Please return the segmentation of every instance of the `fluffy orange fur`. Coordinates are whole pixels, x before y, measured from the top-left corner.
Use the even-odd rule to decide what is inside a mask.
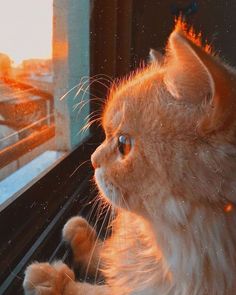
[[[203,42],[202,38],[202,34],[201,32],[197,33],[194,31],[193,27],[189,27],[187,23],[183,20],[182,15],[175,20],[175,31],[177,31],[181,32],[186,35],[186,38],[199,47],[200,47],[207,53],[212,54],[212,49],[211,45],[206,42]]]
[[[118,214],[113,223],[113,235],[103,243],[95,238],[94,230],[81,217],[75,217],[65,225],[63,233],[65,239],[71,243],[77,261],[89,265],[88,270],[95,273],[98,266],[106,278],[106,285],[96,286],[75,282],[72,271],[63,269],[66,278],[62,279],[62,265],[34,264],[27,269],[24,284],[25,294],[35,294],[44,287],[46,291],[39,294],[90,295],[104,294],[111,295],[155,295],[234,295],[236,288],[236,233],[235,229],[236,215],[235,205],[236,171],[236,125],[235,121],[236,79],[235,71],[210,53],[191,33],[186,33],[179,22],[169,38],[166,54],[162,61],[155,60],[149,65],[112,88],[105,107],[102,122],[106,135],[106,139],[92,156],[92,162],[95,168],[95,178],[103,198],[117,208]],[[129,149],[120,149],[120,144],[128,144]]]

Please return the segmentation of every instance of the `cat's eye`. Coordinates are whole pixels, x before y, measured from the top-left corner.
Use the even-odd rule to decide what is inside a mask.
[[[126,155],[129,153],[132,147],[132,145],[130,137],[126,135],[120,135],[118,138],[118,148],[120,153],[125,156]]]

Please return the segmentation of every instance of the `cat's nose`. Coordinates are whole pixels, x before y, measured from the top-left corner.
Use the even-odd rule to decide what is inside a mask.
[[[99,168],[99,166],[95,161],[91,161],[92,165],[95,171],[96,168]]]
[[[94,154],[92,154],[91,158],[91,162],[94,169],[95,171],[95,169],[100,167],[100,166],[96,160]]]

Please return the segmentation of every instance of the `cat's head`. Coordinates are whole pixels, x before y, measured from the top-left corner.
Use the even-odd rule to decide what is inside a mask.
[[[155,212],[168,200],[178,200],[216,206],[227,203],[227,200],[235,200],[234,184],[236,160],[235,141],[236,77],[234,71],[209,52],[208,47],[203,47],[191,32],[187,33],[178,24],[169,37],[165,55],[160,63],[155,58],[156,54],[152,51],[153,62],[113,87],[110,92],[102,119],[103,127],[106,134],[106,139],[92,155],[92,162],[95,168],[95,179],[103,195],[117,205],[136,212],[150,211]]]

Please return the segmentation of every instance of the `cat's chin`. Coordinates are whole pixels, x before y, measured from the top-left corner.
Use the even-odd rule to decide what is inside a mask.
[[[109,202],[118,207],[125,207],[125,204],[123,204],[123,200],[122,195],[118,187],[117,188],[114,184],[107,180],[105,173],[103,168],[97,168],[94,175],[96,183],[103,197]]]

